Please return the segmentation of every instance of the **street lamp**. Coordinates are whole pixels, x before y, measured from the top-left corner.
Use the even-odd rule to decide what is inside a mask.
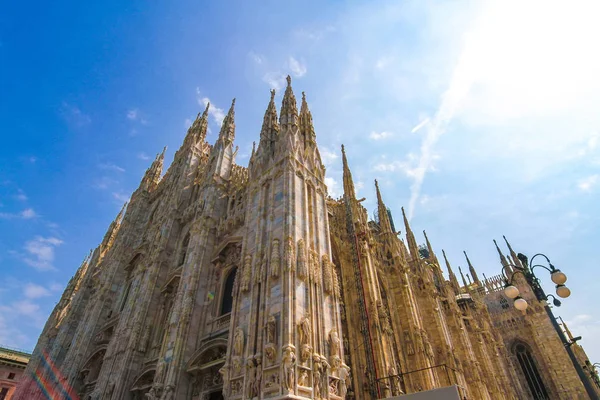
[[[547,301],[549,297],[553,297],[553,304],[558,307],[562,304],[554,295],[546,295],[541,288],[539,280],[533,272],[535,268],[542,268],[546,270],[550,273],[551,280],[556,284],[556,294],[562,298],[570,297],[571,291],[565,284],[567,277],[562,271],[554,267],[548,258],[543,254],[539,253],[533,256],[531,260],[533,264],[533,260],[537,257],[540,256],[546,259],[549,267],[540,264],[536,264],[529,268],[527,257],[520,253],[516,256],[525,267],[520,267],[512,264],[514,271],[510,278],[507,277],[504,270],[502,271],[505,281],[505,286],[504,293],[509,298],[514,299],[514,307],[523,312],[527,309],[528,305],[527,301],[519,296],[519,289],[513,285],[513,280],[516,274],[520,274],[524,276],[526,280],[533,289],[537,299]]]
[[[548,304],[550,296],[554,305],[558,307],[562,304],[559,299],[551,294],[546,294],[542,288],[539,280],[534,273],[535,268],[542,268],[549,272],[551,280],[555,285],[556,295],[562,298],[568,298],[571,293],[570,289],[566,286],[567,276],[561,271],[554,266],[546,255],[539,253],[535,254],[531,259],[529,264],[527,256],[519,252],[517,256],[523,266],[509,265],[513,268],[513,272],[509,279],[503,268],[502,273],[505,283],[504,294],[509,298],[514,299],[514,307],[520,311],[525,312],[528,307],[528,302],[520,296],[520,291],[513,283],[516,275],[521,274],[532,289],[537,300],[544,303],[545,310],[551,322],[563,344],[575,369],[585,388],[587,393],[592,400],[598,400],[599,398],[590,381],[588,376],[578,361],[571,347],[574,343],[569,341],[558,324]],[[538,257],[542,257],[547,262],[548,266],[540,264],[534,264],[534,260]]]

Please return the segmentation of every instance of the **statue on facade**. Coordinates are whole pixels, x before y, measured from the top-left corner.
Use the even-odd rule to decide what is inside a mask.
[[[261,391],[262,375],[262,369],[261,356],[257,354],[256,359],[256,369],[254,385],[254,393],[258,396],[260,396]]]
[[[301,369],[299,373],[298,381],[298,385],[300,386],[307,387],[308,385],[308,371],[305,369]]]
[[[252,269],[252,256],[248,254],[245,258],[245,260],[244,267],[242,272],[241,291],[244,292],[248,291],[249,289],[251,279]]]
[[[246,396],[248,399],[252,399],[256,397],[255,386],[255,374],[256,370],[253,358],[248,358],[246,367],[247,371],[247,375]]]
[[[270,315],[268,318],[266,326],[266,342],[267,344],[271,343],[276,344],[276,320],[274,316],[275,315]]]
[[[348,390],[348,385],[351,385],[350,378],[350,370],[348,366],[343,363],[337,367],[337,374],[339,378],[338,387],[338,395],[344,399],[346,395]]]
[[[330,354],[332,357],[335,356],[339,356],[340,350],[340,340],[338,335],[337,330],[334,329],[330,331],[329,336],[330,350]]]
[[[318,354],[313,355],[313,391],[315,399],[320,399],[323,397],[321,392],[322,376],[322,367],[320,362],[320,358]]]
[[[174,386],[170,385],[167,385],[165,388],[163,395],[161,398],[161,400],[173,400],[174,396]]]
[[[310,319],[310,315],[308,312],[306,315],[301,321],[298,328],[299,336],[299,340],[300,344],[305,345],[303,344],[310,345],[311,334],[312,332],[311,324]]]
[[[282,358],[283,374],[284,377],[283,380],[284,387],[290,391],[294,390],[295,373],[294,371],[296,360],[295,354],[291,346],[285,346],[284,353]]]
[[[273,241],[271,257],[270,264],[271,262],[270,268],[270,277],[275,278],[279,277],[280,263],[279,239],[274,239]]]
[[[156,394],[156,390],[153,386],[152,388],[150,388],[149,392],[145,394],[146,399],[149,400],[158,400],[158,398]]]
[[[236,328],[233,340],[233,345],[234,355],[239,356],[243,355],[244,347],[244,331],[239,327],[237,328]]]
[[[292,272],[296,270],[295,261],[296,263],[295,256],[295,252],[293,238],[288,236],[286,241],[285,258],[285,265],[286,271],[292,271]]]

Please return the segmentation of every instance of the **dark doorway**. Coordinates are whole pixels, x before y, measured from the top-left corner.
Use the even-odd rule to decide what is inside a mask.
[[[221,390],[217,392],[213,392],[209,394],[208,400],[224,400],[224,398]]]

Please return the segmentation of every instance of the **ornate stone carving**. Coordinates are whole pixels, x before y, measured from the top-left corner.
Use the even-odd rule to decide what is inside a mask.
[[[305,387],[309,387],[309,381],[308,374],[308,370],[301,368],[299,371],[298,381],[298,385],[301,386]]]
[[[301,350],[300,355],[302,363],[305,364],[310,360],[312,353],[312,348],[310,345],[306,344],[302,344],[301,346]]]
[[[308,274],[307,268],[306,251],[304,240],[300,239],[298,242],[297,265],[297,274],[300,279],[306,279]]]
[[[241,356],[243,355],[244,347],[244,332],[242,328],[238,327],[235,331],[233,339],[233,355],[236,356]]]
[[[330,354],[332,357],[337,356],[339,357],[340,353],[340,339],[336,329],[332,329],[329,334]]]
[[[163,395],[161,398],[161,400],[173,400],[174,398],[174,386],[170,385],[167,385],[165,388]]]
[[[262,367],[261,359],[260,355],[255,356],[256,365],[256,369],[254,385],[254,393],[258,396],[260,396],[261,391],[262,387],[262,372],[263,374]]]
[[[276,319],[274,315],[270,315],[268,318],[265,328],[266,332],[266,343],[269,344],[269,343],[276,344],[277,342],[277,323]]]
[[[270,277],[276,279],[279,275],[280,268],[281,268],[279,244],[279,239],[273,239],[272,250],[271,254],[270,267]]]
[[[321,265],[322,263],[323,279],[323,284],[325,292],[332,295],[334,289],[333,287],[332,266],[327,255],[323,255]]]
[[[403,393],[400,386],[400,377],[399,377],[396,369],[393,365],[388,368],[388,376],[390,376],[392,391],[394,392],[391,394],[396,395],[403,394]]]
[[[296,264],[295,253],[294,242],[292,238],[293,237],[288,236],[286,239],[285,260],[285,270],[290,272],[294,272],[296,269]]]
[[[245,258],[244,267],[242,273],[241,287],[240,288],[242,292],[247,292],[249,289],[250,284],[251,280],[252,270],[252,256],[248,254]]]
[[[287,345],[284,349],[282,358],[283,380],[284,387],[289,391],[293,391],[295,383],[295,371],[296,357],[292,346]]]
[[[313,359],[313,392],[315,399],[320,399],[323,397],[322,390],[322,368],[320,356],[318,354],[314,354]]]
[[[341,299],[341,290],[339,278],[336,270],[333,266],[333,263],[332,266],[332,277],[333,289],[333,293],[336,299]]]
[[[299,343],[302,345],[309,345],[310,347],[311,341],[312,329],[311,325],[310,314],[307,313],[302,319],[298,325],[298,333]]]
[[[270,372],[267,377],[266,381],[265,382],[265,389],[273,389],[278,387],[280,378],[279,377],[279,372]]]
[[[348,386],[351,385],[350,370],[348,366],[342,363],[337,370],[337,375],[339,379],[338,384],[338,395],[344,399],[348,391]]]
[[[256,397],[256,393],[255,389],[256,389],[255,383],[256,375],[255,377],[256,372],[256,368],[255,363],[253,358],[248,358],[246,366],[247,377],[246,378],[246,398],[252,399]]]
[[[232,365],[233,371],[236,376],[240,374],[241,373],[242,363],[242,358],[239,356],[234,356],[232,359]]]

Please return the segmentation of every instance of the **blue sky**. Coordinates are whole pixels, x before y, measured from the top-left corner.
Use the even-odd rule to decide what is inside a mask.
[[[209,140],[213,141],[232,98],[236,97],[238,163],[246,166],[253,140],[257,141],[271,86],[279,90],[290,73],[297,96],[305,90],[313,116],[321,153],[326,165],[330,195],[341,195],[340,145],[344,142],[358,189],[371,213],[375,208],[373,179],[378,178],[386,202],[400,226],[400,207],[406,207],[415,233],[426,229],[437,253],[444,248],[455,266],[466,265],[461,253],[465,249],[478,270],[490,277],[501,271],[492,240],[507,236],[517,251],[529,254],[544,252],[568,275],[573,294],[556,312],[568,322],[594,362],[600,361],[600,344],[593,338],[600,334],[600,313],[596,306],[600,274],[598,258],[600,167],[600,55],[595,50],[600,29],[594,20],[599,5],[591,1],[559,2],[475,1],[336,2],[306,1],[275,2],[109,1],[95,4],[70,1],[5,4],[0,19],[0,124],[2,136],[0,156],[0,343],[32,350],[45,320],[86,253],[100,242],[107,227],[136,186],[154,155],[166,145],[168,162],[182,142],[187,126],[209,98],[212,106]],[[542,274],[546,289],[552,291],[551,282]]]

